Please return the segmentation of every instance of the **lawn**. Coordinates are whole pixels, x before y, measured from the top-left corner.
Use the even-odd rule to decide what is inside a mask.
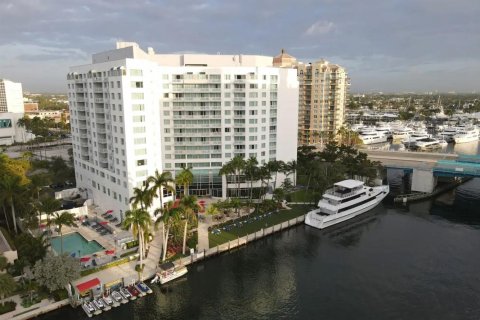
[[[307,213],[309,209],[309,206],[299,205],[291,205],[292,209],[290,210],[280,210],[277,214],[277,212],[272,213],[271,215],[260,220],[257,220],[250,223],[246,223],[241,226],[233,227],[231,230],[227,231],[222,230],[220,234],[213,234],[209,231],[209,247],[211,248],[224,243],[258,231],[264,228],[272,226],[290,220]],[[245,220],[245,218],[240,218],[240,219],[223,224],[224,227],[230,226],[240,220]],[[253,217],[262,213],[254,214],[249,215]]]
[[[316,195],[314,191],[302,189],[293,192],[289,194],[287,194],[286,199],[289,202],[312,202],[312,199],[314,199]]]

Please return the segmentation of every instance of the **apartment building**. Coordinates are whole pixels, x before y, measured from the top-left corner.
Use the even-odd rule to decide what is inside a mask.
[[[0,145],[10,145],[16,142],[24,142],[32,138],[25,130],[17,125],[18,120],[23,117],[24,113],[22,84],[13,82],[5,79],[0,79]]]
[[[22,113],[24,112],[23,101],[23,97],[22,84],[10,81],[6,79],[0,79],[0,112]]]
[[[136,43],[118,42],[115,50],[94,54],[91,64],[72,67],[67,76],[73,147],[74,161],[78,186],[87,189],[94,202],[105,209],[126,210],[134,187],[142,186],[146,178],[156,171],[171,171],[174,176],[185,167],[191,168],[195,178],[189,193],[201,196],[227,197],[230,185],[218,173],[222,165],[238,154],[246,158],[254,155],[260,164],[273,159],[287,161],[296,160],[297,139],[298,85],[296,70],[273,67],[273,57],[246,55],[169,54],[156,54],[151,47],[145,52]],[[164,201],[173,199],[167,195]],[[280,175],[277,184],[282,183]]]
[[[293,57],[282,50],[281,54],[274,58],[274,66],[286,68],[296,68],[298,73],[299,87],[298,144],[301,145],[316,144],[324,140],[330,135],[335,136],[339,128],[344,125],[346,100],[349,84],[349,80],[346,70],[342,67],[336,64],[332,64],[324,60],[320,60],[313,63],[305,63],[299,62]]]

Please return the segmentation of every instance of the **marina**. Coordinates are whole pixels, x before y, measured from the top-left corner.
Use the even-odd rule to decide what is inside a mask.
[[[344,224],[321,230],[301,224],[273,236],[258,240],[240,250],[198,263],[189,268],[188,276],[163,286],[152,286],[153,294],[103,313],[95,318],[124,320],[136,317],[146,320],[161,319],[193,319],[232,318],[241,319],[272,318],[309,319],[319,314],[328,319],[453,319],[476,320],[480,309],[476,288],[480,285],[477,272],[480,267],[480,258],[478,251],[480,220],[477,209],[480,204],[480,179],[474,179],[457,188],[451,206],[438,205],[428,200],[396,208],[387,200],[372,210]],[[80,317],[80,310],[67,307],[39,317],[43,320],[75,319]],[[403,191],[403,182],[397,171],[388,171],[392,196]],[[380,296],[387,303],[377,304]],[[452,301],[452,293],[457,298]]]

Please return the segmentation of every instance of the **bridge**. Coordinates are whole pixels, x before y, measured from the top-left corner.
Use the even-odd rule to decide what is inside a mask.
[[[412,174],[412,191],[426,192],[430,193],[435,189],[438,177],[480,177],[480,155],[465,155],[403,151],[360,150],[368,154],[368,159],[381,162],[386,168],[403,170],[405,173]]]

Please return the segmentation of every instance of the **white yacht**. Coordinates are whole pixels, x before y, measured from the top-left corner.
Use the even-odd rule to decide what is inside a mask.
[[[454,140],[454,136],[459,130],[459,128],[457,127],[445,127],[443,130],[438,133],[438,135],[444,137],[442,138],[448,142],[453,142]]]
[[[372,144],[386,142],[387,140],[387,136],[378,132],[374,130],[368,130],[366,131],[362,131],[359,136],[359,137],[363,144],[368,145],[368,144]]]
[[[405,146],[406,147],[415,148],[417,140],[428,138],[431,136],[427,133],[423,131],[417,131],[413,133],[406,138],[402,140],[402,142]]]
[[[350,219],[372,209],[376,206],[386,197],[389,192],[389,186],[385,185],[374,187],[365,186],[364,182],[355,180],[345,180],[334,184],[332,189],[327,190],[318,204],[319,208],[308,212],[305,218],[305,223],[310,226],[321,229],[325,228]]]
[[[474,141],[478,141],[479,139],[479,130],[475,127],[471,127],[460,130],[453,136],[455,143],[462,143]]]
[[[434,138],[428,137],[429,138],[418,139],[415,143],[416,148],[422,150],[428,150],[437,148],[441,148],[439,140]]]
[[[408,127],[403,127],[405,128],[400,128],[394,131],[392,135],[393,140],[397,140],[404,139],[408,137],[415,132],[414,131],[414,130]]]
[[[157,272],[155,277],[152,279],[150,283],[155,283],[160,282],[160,284],[163,284],[178,278],[186,274],[188,270],[185,266],[181,266],[177,267],[171,262],[167,262],[159,266],[161,272]]]
[[[377,126],[375,129],[375,131],[386,136],[388,140],[388,138],[392,138],[392,130],[390,126],[383,125],[381,126]]]

